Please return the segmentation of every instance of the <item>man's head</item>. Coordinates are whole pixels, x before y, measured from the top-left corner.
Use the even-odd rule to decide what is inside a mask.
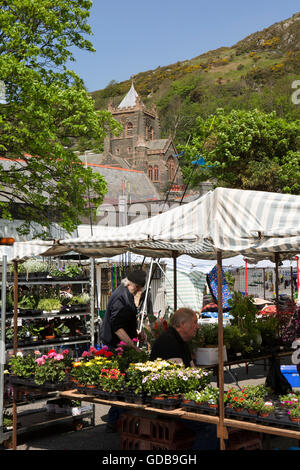
[[[145,271],[141,270],[136,270],[128,273],[127,276],[128,283],[127,287],[130,293],[134,295],[138,292],[143,290],[146,280],[146,275]]]
[[[173,328],[175,328],[180,335],[184,341],[188,341],[192,339],[196,334],[198,327],[198,322],[197,313],[191,309],[187,308],[179,308],[173,315],[171,319],[170,324]]]

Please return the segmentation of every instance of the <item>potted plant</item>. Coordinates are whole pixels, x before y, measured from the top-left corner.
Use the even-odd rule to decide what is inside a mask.
[[[54,327],[54,332],[57,337],[61,337],[65,339],[68,339],[68,336],[70,332],[70,328],[68,328],[63,322],[58,325],[59,326]]]
[[[225,395],[224,398],[224,403],[228,405],[228,407],[235,410],[236,411],[241,411],[245,406],[245,401],[247,398],[247,394],[243,391],[245,390],[236,389],[232,386]]]
[[[81,266],[74,264],[68,264],[66,265],[58,268],[53,266],[50,270],[50,276],[54,278],[60,279],[67,278],[75,278],[82,277],[84,273],[83,269]]]
[[[125,373],[122,372],[118,369],[114,368],[108,369],[104,368],[101,370],[101,374],[99,380],[100,387],[106,392],[109,392],[110,394],[114,394],[117,392],[121,392],[124,390],[125,384]]]
[[[25,355],[24,356],[22,352],[18,352],[16,355],[11,357],[8,364],[9,366],[10,373],[17,377],[27,378],[33,378],[36,366],[35,361],[35,357],[30,354]]]
[[[30,324],[28,328],[30,335],[32,341],[34,342],[38,341],[41,337],[43,332],[44,332],[45,327],[41,325],[35,324]]]
[[[258,400],[252,402],[251,408],[252,410],[256,410],[257,414],[261,417],[265,417],[269,416],[272,412],[274,412],[276,408],[272,401],[266,401],[262,399],[258,399]]]
[[[171,362],[160,359],[156,359],[155,361],[151,361],[141,362],[130,364],[126,372],[126,381],[127,389],[134,392],[136,394],[141,394],[145,392],[144,385],[144,381],[145,377],[152,373],[171,369],[181,367]]]
[[[26,279],[31,278],[44,278],[47,276],[48,272],[48,267],[46,262],[40,261],[34,258],[25,261],[22,266],[24,271],[26,275]]]
[[[198,329],[195,338],[191,342],[191,347],[193,352],[195,356],[195,360],[196,364],[204,366],[218,363],[218,324],[202,324]],[[228,360],[227,359],[226,345],[224,343],[223,347],[223,351],[224,361]]]
[[[66,376],[64,358],[64,354],[57,354],[54,350],[50,350],[48,355],[41,355],[35,359],[36,366],[34,376],[34,380],[37,385],[52,384],[58,385],[65,380]]]
[[[69,300],[69,306],[70,306],[72,310],[82,310],[87,309],[89,308],[90,296],[88,293],[85,292],[79,295],[75,295],[71,298]]]
[[[140,352],[136,351],[134,348],[128,347],[125,342],[121,341],[117,346],[114,351],[114,355],[118,363],[118,368],[124,372],[128,368],[130,364],[140,362],[138,363],[143,363],[149,360],[149,354],[145,349]],[[136,337],[131,340],[136,343],[138,340]]]
[[[202,391],[198,392],[198,393],[195,399],[195,402],[204,403],[208,405],[210,407],[217,408],[219,403],[219,389],[210,385],[207,385]]]
[[[232,295],[232,298],[229,303],[231,307],[230,312],[233,318],[230,325],[238,327],[244,338],[244,350],[240,351],[245,355],[251,354],[256,350],[258,350],[262,342],[262,338],[257,323],[257,309],[253,301],[253,296],[245,296],[240,292],[235,291]]]
[[[60,311],[61,307],[61,302],[59,298],[41,298],[38,303],[37,309],[47,312],[57,313]]]
[[[296,407],[292,407],[288,412],[289,418],[292,422],[296,422],[299,423],[300,421],[300,406],[294,406]]]
[[[289,393],[287,394],[281,395],[279,396],[281,407],[286,409],[290,409],[296,407],[300,404],[300,395],[298,395],[295,393]]]

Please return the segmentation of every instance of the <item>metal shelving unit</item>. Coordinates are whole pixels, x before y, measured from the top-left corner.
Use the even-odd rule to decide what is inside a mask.
[[[90,278],[78,279],[34,279],[18,280],[18,285],[22,285],[31,286],[40,285],[83,284],[89,284],[90,288],[90,312],[77,311],[58,312],[46,312],[40,315],[29,315],[19,316],[23,320],[33,320],[62,318],[62,320],[66,318],[88,316],[87,327],[89,334],[80,339],[80,337],[70,337],[70,341],[66,336],[63,340],[36,342],[26,345],[17,345],[17,350],[28,351],[28,350],[61,347],[86,344],[94,345],[94,339],[95,329],[94,324],[95,320],[94,315],[94,260],[91,260],[90,271]],[[7,282],[7,263],[6,258],[4,255],[2,266],[2,277],[1,286],[2,298],[1,321],[1,367],[0,374],[1,378],[0,387],[0,443],[10,438],[12,434],[18,434],[26,432],[30,430],[44,428],[49,425],[53,425],[56,422],[63,423],[76,418],[72,416],[61,416],[49,417],[44,409],[26,411],[26,420],[27,424],[12,431],[3,432],[4,390],[4,367],[7,361],[7,352],[16,350],[15,343],[10,347],[6,349],[5,334],[5,327],[7,319],[12,319],[14,323],[14,329],[17,322],[14,314],[6,316],[6,290],[8,285],[14,285],[11,281]],[[94,424],[94,404],[92,412],[87,412],[77,417],[81,419],[92,416],[92,421]],[[16,418],[17,410],[17,406],[22,406],[14,400],[13,404],[6,407],[13,407],[13,413]],[[36,419],[30,420],[31,414],[35,415]],[[25,416],[21,411],[19,417]]]

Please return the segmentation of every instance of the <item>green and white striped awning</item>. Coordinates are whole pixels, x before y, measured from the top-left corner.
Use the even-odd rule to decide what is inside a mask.
[[[283,194],[222,188],[218,188],[198,199],[147,219],[122,227],[95,227],[93,237],[63,239],[48,248],[46,255],[59,255],[72,250],[85,255],[95,257],[112,256],[130,251],[138,254],[160,258],[172,257],[175,251],[177,256],[184,254],[203,259],[216,259],[217,252],[221,250],[223,258],[232,257],[239,254],[256,259],[269,259],[273,261],[275,252],[279,253],[279,259],[288,259],[300,252],[300,196],[295,196]]]
[[[178,308],[185,307],[190,308],[198,312],[201,310],[203,303],[203,293],[206,282],[206,274],[198,271],[190,271],[192,272],[182,271],[177,269],[176,273],[177,279],[177,304]],[[173,268],[167,267],[166,272],[165,288],[166,290],[166,304],[173,309],[174,303]]]

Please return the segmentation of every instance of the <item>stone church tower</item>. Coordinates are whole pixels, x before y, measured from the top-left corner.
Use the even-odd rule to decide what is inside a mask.
[[[114,107],[109,102],[108,109],[116,120],[122,125],[123,131],[121,135],[117,137],[113,136],[107,136],[105,140],[104,153],[124,161],[128,168],[144,171],[160,193],[162,193],[168,189],[171,181],[175,190],[180,191],[182,183],[182,175],[178,165],[177,151],[171,139],[161,139],[160,134],[160,123],[158,114],[155,105],[151,109],[147,109],[141,100],[132,84],[130,89],[124,98],[118,106]]]

